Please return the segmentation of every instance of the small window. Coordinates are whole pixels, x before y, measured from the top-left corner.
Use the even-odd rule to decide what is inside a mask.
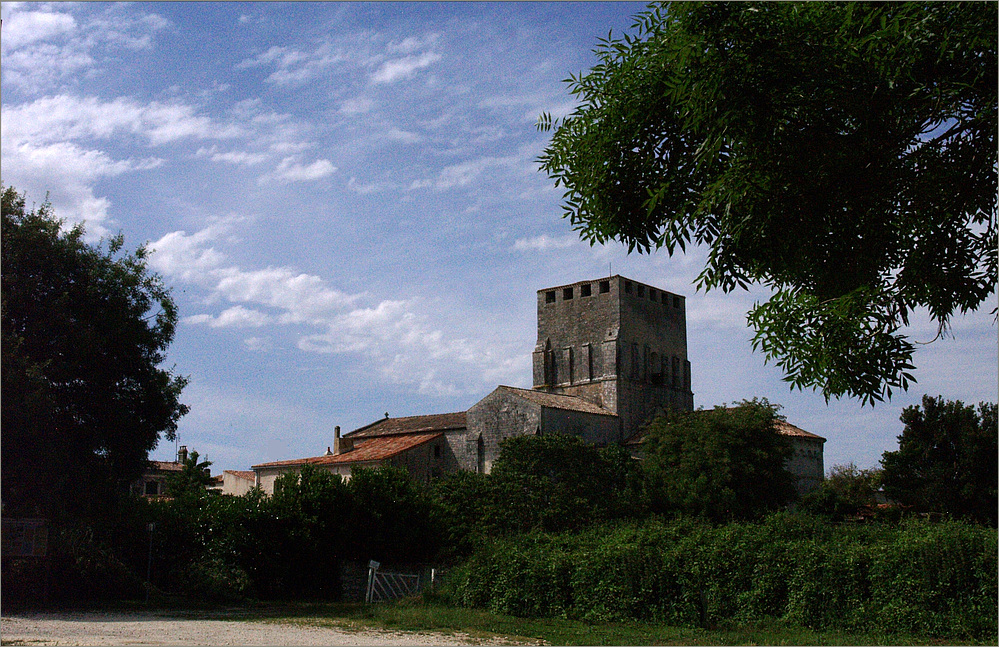
[[[585,284],[580,287],[580,297],[588,297],[592,296],[591,288],[591,284]]]
[[[651,301],[655,302],[659,299],[657,299],[658,294],[656,289],[652,288],[650,288],[649,296]]]
[[[625,291],[628,295],[632,293],[632,284],[630,281],[626,281],[625,284]]]
[[[673,307],[679,309],[681,306],[681,301],[679,296],[674,295],[673,300]]]
[[[159,495],[158,482],[154,480],[150,480],[145,483],[144,494],[148,496],[154,496]]]
[[[601,281],[599,284],[599,291],[601,294],[605,293],[609,293],[610,289],[610,285],[609,281]]]
[[[638,297],[644,297],[645,295],[645,286],[643,285],[638,285],[637,292]]]
[[[434,458],[440,458],[441,454],[441,449],[440,445],[434,445]]]
[[[563,300],[572,300],[573,298],[573,288],[569,287],[570,288],[564,288],[563,291]]]
[[[545,293],[545,302],[548,303],[554,303],[556,300],[556,295],[555,291],[549,291]]]

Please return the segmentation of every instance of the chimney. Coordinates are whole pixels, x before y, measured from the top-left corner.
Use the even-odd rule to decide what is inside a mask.
[[[184,445],[179,447],[177,458],[177,463],[183,463],[187,461],[188,455],[188,451],[186,445]]]
[[[353,439],[341,437],[341,430],[340,426],[335,426],[334,434],[333,454],[338,455],[349,452],[353,449]]]

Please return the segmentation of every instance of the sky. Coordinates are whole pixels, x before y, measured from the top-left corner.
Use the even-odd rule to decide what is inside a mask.
[[[213,462],[212,472],[325,453],[337,424],[346,432],[381,418],[466,410],[500,384],[530,388],[538,289],[618,274],[685,296],[694,406],[707,408],[760,396],[780,405],[789,422],[826,438],[825,465],[877,466],[883,452],[897,449],[901,409],[920,403],[923,393],[971,403],[997,400],[997,335],[990,307],[954,319],[950,337],[929,343],[937,329],[924,315],[905,330],[918,344],[916,384],[877,406],[790,389],[779,369],[752,351],[745,313],[768,292],[700,293],[693,286],[706,252],[631,254],[620,243],[592,246],[581,241],[562,215],[562,193],[536,163],[549,136],[535,127],[541,112],[563,117],[575,107],[565,79],[592,67],[597,39],[629,30],[640,3],[3,3],[0,39],[0,167],[3,184],[27,193],[28,206],[48,200],[67,226],[83,222],[90,242],[122,232],[127,248],[150,247],[149,265],[171,287],[181,318],[165,366],[190,379],[181,399],[191,410],[179,423],[179,442]],[[150,458],[172,461],[178,443],[162,441]]]

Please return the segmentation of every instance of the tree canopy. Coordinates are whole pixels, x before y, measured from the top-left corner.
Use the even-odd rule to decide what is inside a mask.
[[[731,291],[757,282],[772,290],[772,297],[749,311],[754,347],[782,368],[792,387],[821,389],[826,398],[846,395],[873,404],[912,382],[914,342],[900,331],[917,309],[926,311],[944,334],[954,313],[977,310],[995,290],[997,278],[997,12],[992,3],[708,3],[653,4],[636,18],[633,33],[602,39],[595,51],[599,62],[587,73],[566,79],[580,106],[561,121],[542,114],[538,127],[555,131],[540,160],[543,170],[565,189],[564,215],[590,244],[618,240],[641,253],[664,248],[670,255],[692,243],[707,246],[708,260],[697,281],[698,289]]]
[[[161,435],[173,440],[178,419],[188,411],[178,399],[187,380],[162,367],[177,322],[177,309],[160,277],[147,270],[144,248],[125,254],[121,235],[109,240],[105,248],[84,243],[82,225],[63,232],[48,203],[27,211],[24,196],[11,187],[2,194],[2,440],[3,462],[2,481],[5,515],[84,515],[125,489],[146,468],[148,452],[155,447]]]
[[[882,482],[886,496],[921,511],[939,512],[996,526],[999,509],[997,490],[999,471],[997,464],[999,422],[996,403],[979,403],[978,407],[923,395],[922,405],[904,408],[900,420],[906,425],[898,438],[899,450],[884,452],[881,463],[883,467]]]
[[[672,411],[648,423],[643,440],[645,488],[649,507],[659,513],[686,513],[721,521],[752,518],[785,505],[795,499],[795,478],[784,466],[793,454],[790,442],[777,432],[778,406],[756,399],[733,406],[688,412]]]

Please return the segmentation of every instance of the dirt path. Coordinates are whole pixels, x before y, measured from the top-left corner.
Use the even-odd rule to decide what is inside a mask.
[[[251,621],[184,619],[137,613],[63,613],[59,614],[26,614],[3,616],[0,620],[0,644],[5,645],[191,645],[303,646],[314,645],[438,645],[485,644],[468,636],[428,633],[381,631],[352,631],[335,628]]]

